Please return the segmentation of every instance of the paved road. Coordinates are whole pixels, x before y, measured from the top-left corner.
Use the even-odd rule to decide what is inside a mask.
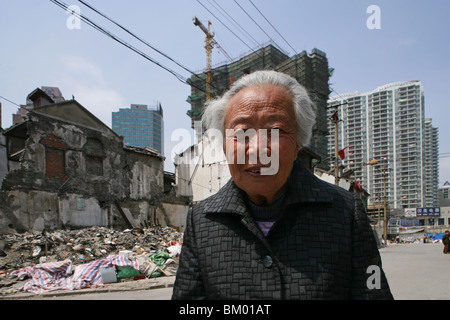
[[[442,252],[443,246],[439,243],[434,244],[406,244],[392,245],[386,248],[379,249],[382,258],[383,268],[385,272],[393,294],[396,300],[450,300],[450,254],[444,255]]]

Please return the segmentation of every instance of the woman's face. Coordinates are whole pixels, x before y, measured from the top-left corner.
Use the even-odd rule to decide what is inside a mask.
[[[224,142],[224,149],[229,165],[230,172],[237,186],[246,192],[253,202],[261,204],[274,202],[282,192],[292,168],[300,147],[296,142],[297,126],[293,100],[288,91],[281,87],[274,85],[265,85],[267,86],[249,87],[243,89],[232,98],[226,108],[225,115],[225,129],[227,133]],[[253,135],[249,134],[246,138],[238,138],[250,132],[257,133]],[[270,129],[275,129],[279,136],[273,133]],[[244,154],[246,158],[238,158],[240,154]],[[269,167],[273,169],[268,175]],[[269,158],[271,163],[266,163]],[[230,132],[237,132],[231,135]]]

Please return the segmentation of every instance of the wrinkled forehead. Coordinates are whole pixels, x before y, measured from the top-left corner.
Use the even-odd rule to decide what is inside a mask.
[[[225,124],[234,116],[249,116],[256,115],[262,112],[268,116],[275,115],[279,113],[286,113],[291,117],[295,118],[294,105],[292,96],[287,89],[276,85],[266,85],[262,86],[255,86],[243,88],[231,98],[225,109]]]

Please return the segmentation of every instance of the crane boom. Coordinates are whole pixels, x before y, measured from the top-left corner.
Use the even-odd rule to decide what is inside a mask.
[[[232,58],[228,54],[214,39],[214,33],[210,31],[211,22],[209,20],[207,29],[200,20],[196,17],[194,17],[193,20],[194,25],[199,27],[206,35],[205,41],[206,57],[206,66],[207,64],[206,73],[207,78],[206,83],[206,99],[209,100],[211,99],[211,84],[212,80],[211,65],[211,56],[214,45],[232,62]]]
[[[214,37],[214,33],[211,33],[210,30],[207,29],[197,17],[194,17],[193,20],[194,25],[198,26],[207,36]],[[209,25],[211,24],[209,21]]]

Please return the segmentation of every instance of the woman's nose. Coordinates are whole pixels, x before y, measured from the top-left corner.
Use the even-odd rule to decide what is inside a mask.
[[[259,163],[261,156],[270,156],[270,151],[269,140],[267,136],[267,130],[258,130],[253,134],[248,137],[247,150],[248,164],[255,164]]]

